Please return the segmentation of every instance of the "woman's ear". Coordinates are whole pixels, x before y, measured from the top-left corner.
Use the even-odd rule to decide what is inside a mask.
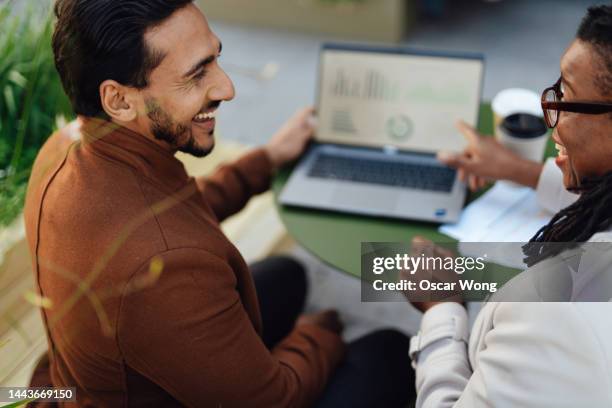
[[[108,116],[116,121],[125,123],[130,122],[136,119],[138,115],[136,106],[133,99],[131,97],[132,89],[128,87],[124,86],[113,80],[106,80],[100,84],[99,90],[103,109]]]

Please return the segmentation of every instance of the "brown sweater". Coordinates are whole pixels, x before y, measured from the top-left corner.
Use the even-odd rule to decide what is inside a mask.
[[[33,259],[35,276],[41,295],[52,303],[42,311],[49,340],[49,385],[77,387],[78,406],[117,407],[191,406],[196,407],[270,407],[309,406],[319,395],[343,353],[343,343],[337,335],[313,325],[300,325],[271,352],[261,342],[262,324],[254,285],[246,262],[220,229],[219,222],[243,208],[251,196],[268,190],[273,168],[264,150],[256,150],[231,165],[221,167],[211,178],[190,179],[180,161],[147,138],[106,121],[87,119],[81,128],[76,128],[80,141],[70,141],[67,128],[53,135],[40,152],[32,171],[25,209],[27,235]],[[38,383],[45,371],[38,372]]]

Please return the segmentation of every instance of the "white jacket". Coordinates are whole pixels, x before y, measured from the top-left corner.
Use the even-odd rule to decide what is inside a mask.
[[[506,408],[554,407],[583,408],[612,407],[612,303],[525,303],[491,302],[485,304],[474,324],[471,334],[468,333],[468,317],[464,307],[455,303],[446,303],[435,306],[424,314],[419,334],[412,339],[411,352],[416,373],[417,407],[437,408],[441,407],[472,408],[487,407]],[[555,212],[571,203],[577,196],[566,192],[562,184],[562,175],[552,161],[547,161],[537,188],[538,199],[543,207]],[[579,282],[580,293],[591,293],[600,289],[601,285],[594,279],[588,282]],[[595,234],[591,241],[612,242],[612,232]],[[612,264],[604,268],[609,274]],[[529,269],[518,276],[529,273]],[[580,295],[571,298],[579,300]]]

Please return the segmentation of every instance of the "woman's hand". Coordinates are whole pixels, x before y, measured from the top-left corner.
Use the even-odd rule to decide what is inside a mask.
[[[416,290],[402,292],[413,306],[424,313],[435,305],[446,302],[452,302],[463,303],[458,284],[458,275],[452,270],[423,267],[415,271],[409,271],[402,269],[400,273],[400,279],[411,280],[417,282],[423,280],[428,280],[437,284],[454,284],[455,289],[447,291],[443,290],[429,291]],[[415,237],[412,242],[411,251],[411,257],[422,257],[425,259],[438,259],[454,258],[457,256],[453,252],[445,248],[438,246],[431,241],[421,237]]]
[[[542,164],[522,158],[504,146],[495,138],[480,135],[476,130],[463,121],[459,121],[456,126],[468,141],[468,145],[462,153],[440,152],[438,156],[438,160],[450,167],[457,168],[460,180],[467,182],[471,190],[475,191],[482,188],[490,181],[507,180],[533,188],[536,188],[542,169]]]

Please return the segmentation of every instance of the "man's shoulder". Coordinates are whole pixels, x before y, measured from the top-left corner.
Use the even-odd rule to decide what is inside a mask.
[[[58,185],[64,195],[79,195],[84,198],[107,194],[109,190],[119,193],[122,187],[133,187],[133,178],[130,173],[129,167],[120,165],[85,151],[82,141],[81,125],[79,120],[75,120],[55,132],[48,138],[39,151],[33,166],[30,178],[30,190],[47,190],[53,185]],[[87,190],[85,194],[81,191],[82,187]],[[40,199],[44,198],[41,194]]]
[[[54,154],[61,158],[55,169],[43,180],[43,184],[28,198],[30,203],[26,216],[32,236],[37,235],[48,243],[55,242],[61,251],[70,250],[74,253],[86,253],[95,258],[103,248],[116,248],[115,258],[120,259],[124,266],[119,269],[126,271],[136,268],[147,259],[152,258],[158,253],[176,248],[191,248],[194,252],[207,251],[225,259],[230,244],[217,226],[201,215],[201,209],[187,199],[177,201],[170,198],[172,193],[137,173],[133,168],[112,158],[96,154],[81,143],[79,133],[69,126],[52,135],[40,155]]]
[[[52,135],[41,149],[34,165],[29,184],[25,215],[29,235],[38,237],[44,248],[52,243],[62,244],[62,248],[72,249],[79,253],[88,253],[94,257],[99,249],[117,245],[120,250],[135,246],[141,255],[145,256],[164,247],[160,231],[151,214],[150,205],[139,187],[140,182],[130,168],[95,155],[83,147],[77,122],[73,122]]]
[[[82,145],[78,143],[70,145],[70,151],[66,152],[63,161],[46,180],[42,180],[44,189],[39,196],[40,204],[44,212],[52,211],[55,217],[69,218],[81,223],[92,222],[99,226],[111,223],[115,220],[122,223],[127,222],[138,214],[146,211],[149,206],[144,197],[139,186],[139,181],[129,167],[114,163],[85,151]]]
[[[40,149],[37,155],[33,165],[30,177],[30,188],[35,187],[47,182],[51,175],[55,172],[62,166],[71,147],[75,141],[75,127],[79,126],[73,121],[72,123],[61,129],[53,133],[45,142]]]

